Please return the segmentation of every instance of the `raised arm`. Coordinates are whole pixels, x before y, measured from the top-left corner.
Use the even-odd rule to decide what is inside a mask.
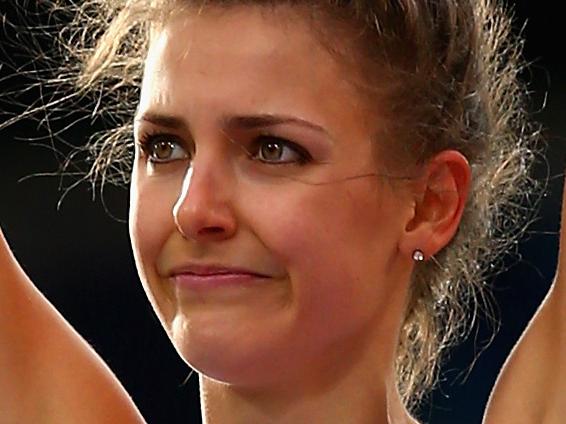
[[[566,185],[563,199],[559,262],[555,279],[548,294],[508,358],[498,378],[489,400],[484,421],[485,424],[563,424],[566,419]]]
[[[142,417],[123,388],[109,369],[92,349],[65,320],[36,288],[25,274],[12,254],[0,229],[0,423],[7,423],[119,423],[144,423]]]

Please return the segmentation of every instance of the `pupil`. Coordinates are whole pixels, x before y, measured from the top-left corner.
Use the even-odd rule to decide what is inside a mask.
[[[265,158],[270,160],[279,159],[281,156],[281,147],[279,143],[272,142],[265,145],[264,146],[264,156]]]
[[[166,159],[170,156],[172,147],[170,143],[168,142],[161,142],[156,145],[155,153],[158,159]]]

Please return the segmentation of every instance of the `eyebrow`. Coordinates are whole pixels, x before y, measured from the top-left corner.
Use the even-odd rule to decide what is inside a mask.
[[[260,115],[240,116],[236,116],[225,118],[223,121],[225,126],[229,128],[254,129],[273,126],[290,123],[326,134],[328,135],[327,131],[319,125],[296,117],[282,115],[264,114],[258,114]]]
[[[298,118],[284,115],[264,114],[256,115],[230,116],[221,119],[222,126],[226,128],[250,130],[255,129],[290,123],[322,133],[330,137],[330,134],[321,126],[311,122]],[[189,126],[183,118],[177,116],[158,113],[147,111],[140,116],[135,118],[136,121],[145,121],[163,127],[173,129],[187,129]]]
[[[182,118],[176,116],[157,113],[151,112],[146,112],[141,115],[135,118],[135,121],[144,121],[159,126],[172,129],[182,129],[188,127],[185,122]]]

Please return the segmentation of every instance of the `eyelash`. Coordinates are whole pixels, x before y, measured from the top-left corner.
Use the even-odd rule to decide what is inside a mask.
[[[266,164],[279,166],[286,165],[295,165],[302,166],[312,161],[312,157],[308,151],[303,147],[289,140],[276,136],[268,134],[263,134],[254,138],[251,143],[251,151],[248,151],[248,155],[251,160],[256,160]],[[282,162],[278,162],[263,160],[258,157],[262,143],[269,141],[277,143],[292,150],[298,157],[296,161]]]
[[[143,153],[152,164],[157,165],[165,164],[173,162],[180,159],[166,160],[159,160],[154,157],[152,150],[153,144],[159,141],[165,140],[175,145],[184,150],[186,154],[186,158],[190,158],[191,154],[187,152],[185,148],[177,136],[173,135],[173,134],[157,132],[153,133],[147,132],[149,133],[144,133],[139,136],[138,145]]]
[[[249,146],[245,150],[249,159],[257,161],[265,164],[278,166],[289,165],[293,165],[302,166],[312,161],[312,156],[305,148],[287,139],[269,134],[262,134],[252,139]],[[153,156],[152,147],[153,143],[164,139],[186,151],[185,147],[178,137],[172,134],[156,132],[157,133],[151,133],[147,132],[139,136],[138,145],[144,154],[152,164],[157,165],[170,163],[180,159],[166,160],[156,160]],[[262,160],[258,156],[263,143],[269,141],[274,142],[292,150],[298,157],[296,161],[281,162]],[[186,158],[190,159],[191,154],[186,152]]]

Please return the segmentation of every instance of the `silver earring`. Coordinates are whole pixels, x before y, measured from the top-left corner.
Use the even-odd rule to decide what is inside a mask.
[[[414,250],[412,257],[415,262],[421,262],[425,260],[424,254],[421,249],[418,249]]]

